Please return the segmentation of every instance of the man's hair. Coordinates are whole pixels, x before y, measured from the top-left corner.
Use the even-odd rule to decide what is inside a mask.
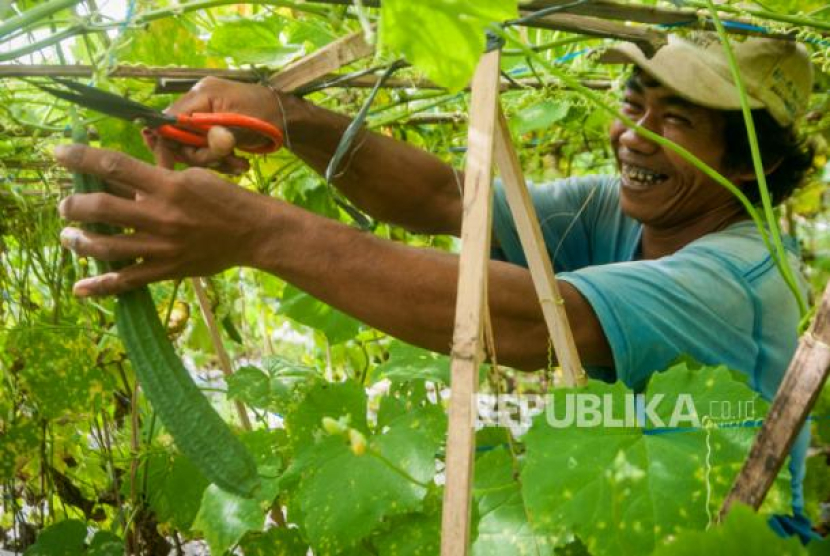
[[[785,127],[778,124],[764,108],[752,110],[753,118],[761,159],[767,168],[778,165],[765,177],[773,206],[777,205],[786,200],[801,183],[813,163],[814,149],[812,145],[799,137],[792,126]],[[724,135],[726,147],[724,158],[725,165],[731,169],[753,169],[753,164],[749,141],[742,112],[736,111],[724,111]],[[744,183],[742,190],[753,205],[760,205],[761,199],[757,179]]]

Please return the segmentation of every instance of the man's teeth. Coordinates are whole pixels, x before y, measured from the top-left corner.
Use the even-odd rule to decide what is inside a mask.
[[[635,166],[628,164],[623,164],[622,169],[622,173],[628,180],[650,185],[663,181],[667,176],[654,172],[645,168]]]

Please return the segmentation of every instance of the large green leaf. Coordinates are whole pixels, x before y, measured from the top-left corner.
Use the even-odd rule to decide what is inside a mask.
[[[19,328],[10,337],[5,356],[13,358],[15,365],[22,367],[19,375],[22,388],[27,391],[42,417],[55,418],[73,414],[77,416],[95,408],[103,392],[111,387],[112,381],[110,376],[101,372],[97,364],[98,348],[82,330],[61,330],[58,334],[46,328]]]
[[[486,2],[471,0],[424,0],[417,2],[405,0],[383,0],[381,7],[381,37],[384,45],[399,53],[434,81],[452,90],[458,90],[468,85],[477,63],[485,48],[485,30],[491,23],[517,17],[517,2],[513,0],[498,0]]]
[[[253,499],[242,498],[227,492],[212,483],[205,491],[200,509],[193,524],[193,529],[203,532],[212,554],[220,555],[234,545],[249,531],[260,531],[264,526],[265,514],[257,500]]]
[[[297,528],[288,529],[281,527],[275,527],[263,532],[247,533],[239,544],[246,556],[296,556],[308,553],[308,544],[302,539]]]
[[[425,379],[449,385],[450,361],[448,357],[398,341],[394,341],[389,345],[388,359],[373,370],[373,380],[378,380],[386,378],[394,382],[403,382],[416,379]]]
[[[342,383],[321,383],[311,389],[285,416],[285,424],[292,446],[310,445],[320,433],[323,417],[329,417],[335,419],[348,416],[350,426],[359,430],[364,433],[369,433],[366,421],[366,394],[362,387],[355,382],[349,381]]]
[[[739,554],[746,554],[754,556],[798,556],[808,553],[796,538],[783,539],[777,536],[768,526],[766,517],[756,514],[747,506],[739,504],[732,507],[723,524],[712,528],[707,531],[683,531],[676,536],[666,537],[654,552],[652,556],[697,556],[703,554],[710,556],[731,556]]]
[[[322,302],[300,290],[288,284],[284,290],[279,312],[298,322],[321,332],[325,335],[330,343],[336,344],[353,338],[359,331],[360,323],[354,319]]]
[[[68,519],[59,522],[46,528],[38,535],[36,543],[29,547],[25,552],[25,556],[77,556],[85,552],[85,540],[87,533],[86,524],[77,520]]]
[[[247,18],[234,19],[217,26],[211,35],[208,45],[209,50],[212,54],[232,58],[237,64],[266,64],[272,66],[281,66],[304,53],[303,44],[289,44],[281,41],[280,36],[286,21],[280,17],[269,17],[258,20]]]
[[[551,100],[544,100],[522,110],[514,116],[511,123],[514,125],[517,133],[522,134],[550,127],[553,124],[563,119],[567,114],[570,108],[570,104],[566,101],[559,100],[555,101]]]
[[[107,531],[97,531],[91,541],[86,554],[88,556],[123,556],[126,552],[124,541],[116,535]]]
[[[258,368],[251,366],[245,366],[239,368],[230,376],[226,379],[228,386],[228,397],[239,401],[254,408],[267,409],[271,403],[271,381],[268,375]]]
[[[697,416],[704,424],[711,409],[725,402],[735,407],[754,404],[758,419],[767,406],[751,391],[723,368],[688,369],[685,364],[653,377],[645,394],[659,423],[645,423],[670,426],[646,431],[637,426],[600,426],[589,421],[564,427],[551,426],[544,415],[538,416],[525,440],[527,446],[526,465],[522,473],[523,493],[533,525],[538,531],[555,536],[571,533],[579,535],[595,556],[625,552],[643,554],[650,552],[658,540],[683,528],[703,529],[715,514],[735,474],[747,452],[755,431],[746,427],[686,428]],[[558,418],[562,424],[568,397],[576,395],[596,400],[617,419],[624,418],[624,410],[630,402],[624,385],[593,382],[583,389],[557,392],[553,396],[554,424]],[[671,423],[672,414],[690,419]]]
[[[145,464],[140,466],[137,484],[147,484],[146,498],[159,523],[168,523],[179,530],[189,530],[200,507],[204,492],[209,483],[195,466],[183,454],[158,451],[148,454]],[[124,496],[129,494],[129,482],[125,481],[122,488]]]
[[[324,461],[318,467],[309,469],[309,473],[302,479],[296,494],[303,514],[302,525],[315,550],[315,554],[339,554],[341,549],[348,548],[367,536],[387,517],[417,510],[428,489],[410,480],[402,469],[385,460],[384,456],[391,456],[392,448],[381,446],[379,458],[371,449],[362,455],[356,455],[345,442],[327,442],[320,445],[320,449],[325,451],[320,459]],[[415,455],[414,467],[420,467],[420,462]]]
[[[552,554],[554,542],[547,536],[533,531],[527,518],[519,482],[515,478],[514,463],[508,450],[501,447],[486,453],[475,461],[474,495],[479,511],[478,534],[472,546],[472,556],[507,556],[531,554],[544,556]]]

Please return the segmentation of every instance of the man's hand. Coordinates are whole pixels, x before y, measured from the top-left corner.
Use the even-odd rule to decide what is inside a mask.
[[[192,89],[174,102],[165,112],[171,114],[214,113],[223,112],[240,114],[257,118],[268,122],[283,130],[285,123],[280,108],[283,103],[272,90],[260,85],[243,83],[211,77],[207,77],[198,82]],[[163,150],[162,156],[174,158],[191,166],[212,167],[228,174],[238,174],[248,170],[248,163],[246,159],[233,155],[234,146],[256,147],[265,144],[268,140],[252,131],[234,130],[230,133],[224,128],[214,127],[208,135],[209,147],[201,148],[188,146],[160,137],[151,130],[144,130],[144,137],[149,147],[158,154]]]
[[[77,282],[73,292],[79,296],[116,294],[157,280],[214,274],[232,266],[249,264],[257,242],[257,226],[264,218],[269,199],[238,187],[207,170],[196,168],[178,171],[152,166],[121,153],[78,145],[57,147],[54,151],[57,161],[71,171],[101,176],[113,193],[74,194],[61,202],[59,209],[63,219],[84,223],[102,223],[130,229],[135,232],[106,236],[67,226],[61,233],[61,243],[81,255],[107,261],[140,260],[120,270]]]

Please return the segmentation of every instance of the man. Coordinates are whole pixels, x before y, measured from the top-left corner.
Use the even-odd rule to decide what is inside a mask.
[[[748,375],[751,386],[770,400],[795,349],[798,308],[743,207],[727,190],[675,153],[615,121],[610,133],[621,177],[598,176],[561,181],[532,190],[555,268],[580,355],[593,376],[642,388],[649,376],[683,353],[709,364],[723,363]],[[443,352],[450,350],[459,258],[452,254],[391,243],[276,200],[232,186],[215,174],[196,167],[177,172],[168,170],[175,156],[195,166],[217,165],[227,171],[241,171],[246,165],[226,148],[194,149],[157,140],[154,149],[161,167],[152,167],[122,154],[76,146],[56,149],[58,160],[68,168],[104,176],[114,194],[73,195],[61,203],[61,214],[71,221],[108,223],[134,229],[134,234],[105,237],[67,227],[61,234],[62,243],[80,253],[108,261],[141,258],[141,262],[120,271],[80,281],[74,286],[77,295],[109,295],[156,280],[211,274],[239,264],[270,272],[374,327],[416,345]],[[711,34],[698,34],[690,41],[675,37],[650,60],[630,44],[610,53],[611,61],[633,62],[637,68],[626,88],[621,111],[642,126],[682,146],[744,190],[753,202],[759,199],[736,92],[721,46]],[[347,168],[334,183],[353,203],[372,216],[423,234],[459,234],[461,221],[460,175],[434,156],[376,134],[364,133],[351,152]],[[811,159],[791,130],[797,116],[806,107],[811,87],[811,69],[805,50],[791,42],[752,38],[734,45],[758,126],[764,129],[760,148],[775,201],[780,203],[800,180]],[[547,330],[502,192],[497,193],[493,227],[500,257],[489,264],[489,302],[499,359],[510,366],[531,370],[547,365]],[[213,111],[238,112],[266,119],[283,129],[290,150],[320,173],[325,169],[349,120],[305,101],[258,86],[206,79],[171,107],[172,113]],[[804,507],[801,492],[807,436],[806,428],[797,443],[791,466],[796,514]],[[253,137],[238,137],[240,144],[251,144]]]

